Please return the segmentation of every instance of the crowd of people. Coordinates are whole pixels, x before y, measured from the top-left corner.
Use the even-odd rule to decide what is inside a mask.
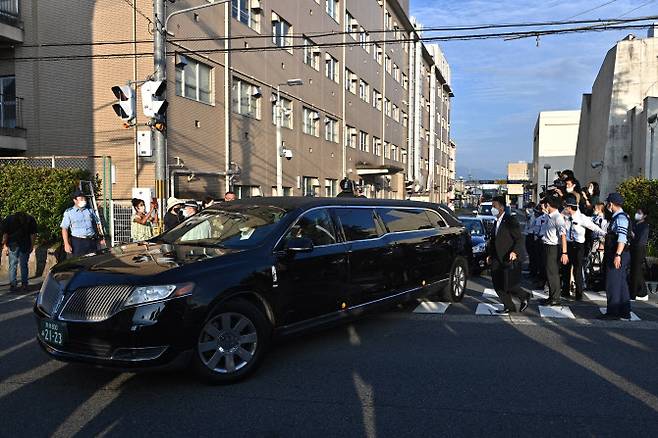
[[[525,310],[529,298],[520,287],[520,263],[516,262],[522,248],[522,234],[529,259],[529,274],[536,280],[535,289],[548,289],[548,297],[541,304],[548,306],[560,306],[563,299],[582,300],[584,288],[607,291],[607,309],[602,319],[631,319],[631,300],[645,298],[647,294],[643,268],[649,236],[648,211],[646,207],[638,207],[632,219],[624,210],[624,198],[618,193],[611,193],[601,203],[598,183],[592,182],[583,189],[571,170],[560,172],[553,186],[548,187],[537,204],[531,203],[526,206],[526,223],[522,233],[515,231],[519,224],[511,215],[503,221],[505,206],[505,198],[494,198],[494,211],[498,219],[489,249],[494,285],[505,306],[501,313],[508,313],[516,310],[510,296],[516,296],[521,302],[520,310]],[[500,226],[509,222],[511,226]]]

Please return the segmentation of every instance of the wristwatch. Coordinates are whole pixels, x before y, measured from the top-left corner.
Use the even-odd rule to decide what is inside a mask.
[[[622,257],[622,255],[617,253],[615,256],[616,257]]]

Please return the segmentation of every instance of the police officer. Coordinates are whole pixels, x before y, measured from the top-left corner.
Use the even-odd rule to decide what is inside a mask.
[[[336,196],[339,197],[358,197],[358,194],[355,193],[355,186],[354,182],[349,179],[347,177],[342,180],[341,180],[340,184],[341,192]]]
[[[83,192],[78,190],[72,194],[74,205],[64,212],[63,219],[61,223],[62,235],[65,251],[67,254],[71,254],[75,257],[80,256],[94,252],[98,250],[98,244],[105,245],[104,239],[99,241],[99,236],[98,232],[99,228],[94,212],[88,207],[86,197]]]
[[[611,193],[606,199],[608,211],[612,213],[612,217],[605,240],[605,253],[604,258],[606,270],[607,313],[601,316],[601,319],[621,319],[630,320],[631,312],[630,297],[627,279],[627,272],[630,261],[629,246],[629,235],[630,219],[623,209],[624,198],[618,193]]]
[[[572,267],[575,286],[575,297],[577,301],[582,301],[584,277],[584,272],[583,270],[586,246],[586,230],[589,230],[596,234],[602,234],[603,230],[598,226],[591,219],[580,212],[578,198],[569,193],[565,198],[565,208],[567,247],[568,263],[562,267],[562,296],[567,298],[570,296],[571,276]]]

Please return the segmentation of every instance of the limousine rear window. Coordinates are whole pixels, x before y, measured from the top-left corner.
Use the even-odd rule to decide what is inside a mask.
[[[395,208],[383,209],[378,209],[378,212],[389,232],[401,232],[433,229],[434,227],[425,211],[421,209],[399,209]]]
[[[427,214],[429,218],[433,225],[441,227],[446,227],[448,226],[444,219],[437,213],[433,211],[426,211]]]
[[[339,208],[334,210],[335,213],[343,230],[346,241],[352,241],[372,239],[379,237],[375,220],[374,209],[362,208]]]
[[[292,227],[286,237],[286,239],[299,238],[307,238],[311,240],[315,246],[331,245],[337,242],[336,234],[332,220],[326,209],[312,210],[302,215]]]

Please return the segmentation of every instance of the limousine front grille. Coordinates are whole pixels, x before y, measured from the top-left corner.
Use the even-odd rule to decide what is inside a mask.
[[[49,315],[53,314],[55,306],[62,292],[60,285],[51,275],[48,275],[43,284],[38,299],[38,305],[43,311]]]
[[[66,303],[60,315],[60,319],[72,321],[89,321],[94,322],[106,320],[120,310],[125,300],[133,290],[133,286],[121,285],[109,285],[77,289]]]

